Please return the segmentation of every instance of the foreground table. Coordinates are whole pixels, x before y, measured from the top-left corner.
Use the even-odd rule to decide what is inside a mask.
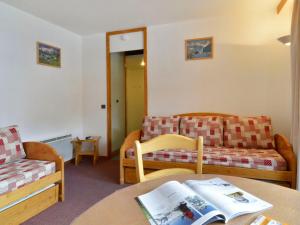
[[[267,183],[260,181],[243,178],[227,176],[202,174],[204,175],[183,175],[173,176],[133,185],[115,192],[97,203],[86,211],[73,221],[72,225],[98,225],[102,224],[119,225],[129,224],[132,225],[138,225],[149,224],[134,198],[150,191],[167,181],[174,180],[182,182],[189,179],[207,179],[217,177],[221,178],[260,198],[274,205],[273,208],[263,212],[263,213],[290,225],[295,225],[300,224],[300,192],[287,188],[273,184]],[[259,213],[246,215],[235,218],[226,224],[230,225],[249,225],[261,212]],[[213,223],[216,224],[224,224],[222,223]]]

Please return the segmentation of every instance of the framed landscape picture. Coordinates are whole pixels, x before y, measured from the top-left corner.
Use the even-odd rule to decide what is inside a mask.
[[[39,42],[37,42],[37,63],[43,65],[51,66],[56,67],[61,67],[61,49],[50,45]]]
[[[185,46],[186,60],[192,60],[209,59],[213,58],[213,37],[206,37],[204,38],[190,39],[185,41]]]

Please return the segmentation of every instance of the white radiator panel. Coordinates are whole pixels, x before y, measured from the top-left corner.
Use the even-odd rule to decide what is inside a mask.
[[[69,135],[61,136],[49,139],[43,141],[41,142],[46,143],[50,145],[54,148],[55,148],[58,154],[63,157],[64,161],[66,161],[70,160],[74,158],[73,153],[73,147],[71,143],[72,139],[72,135],[70,133]]]

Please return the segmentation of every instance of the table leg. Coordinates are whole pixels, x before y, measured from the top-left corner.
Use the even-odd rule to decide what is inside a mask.
[[[96,165],[97,157],[97,151],[96,153],[97,149],[97,146],[96,148],[97,142],[94,142],[93,146],[94,150],[93,148],[94,152],[93,157],[93,165],[95,166]]]
[[[93,163],[95,167],[96,164],[98,159],[99,151],[99,140],[97,140],[94,144],[94,150]]]
[[[75,164],[76,166],[80,163],[81,157],[79,153],[80,153],[81,148],[81,144],[77,143],[76,142],[75,151]]]

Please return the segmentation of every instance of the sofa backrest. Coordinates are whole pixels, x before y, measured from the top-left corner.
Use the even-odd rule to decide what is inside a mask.
[[[275,147],[273,134],[272,131],[271,118],[266,116],[248,117],[242,117],[235,116],[231,117],[224,118],[224,146],[227,147],[251,148],[272,149]]]
[[[179,123],[180,117],[178,116],[145,116],[143,121],[141,137],[141,141],[143,142],[151,139],[157,136],[164,134],[179,134]]]
[[[237,116],[236,115],[230,114],[219,113],[209,112],[193,112],[195,113],[190,113],[176,114],[175,116],[183,117],[188,116],[218,116],[224,118],[233,116]]]
[[[199,136],[203,136],[204,144],[206,146],[211,146],[215,147],[219,146],[223,146],[223,117],[217,116],[182,116],[180,122],[180,133],[181,135],[196,139]]]
[[[18,126],[14,125],[15,126],[4,127],[6,128],[0,128],[0,165],[15,161],[26,157],[23,147],[19,133],[19,131]]]
[[[204,136],[204,146],[219,146],[245,148],[254,148],[273,149],[275,148],[274,139],[270,117],[265,116],[249,117],[241,117],[229,114],[205,112],[199,113],[190,113],[180,114],[173,116],[162,116],[164,117],[146,116],[144,119],[141,137],[141,141],[146,141],[161,134],[171,133],[175,134],[179,134],[190,137],[195,138],[198,136]]]

